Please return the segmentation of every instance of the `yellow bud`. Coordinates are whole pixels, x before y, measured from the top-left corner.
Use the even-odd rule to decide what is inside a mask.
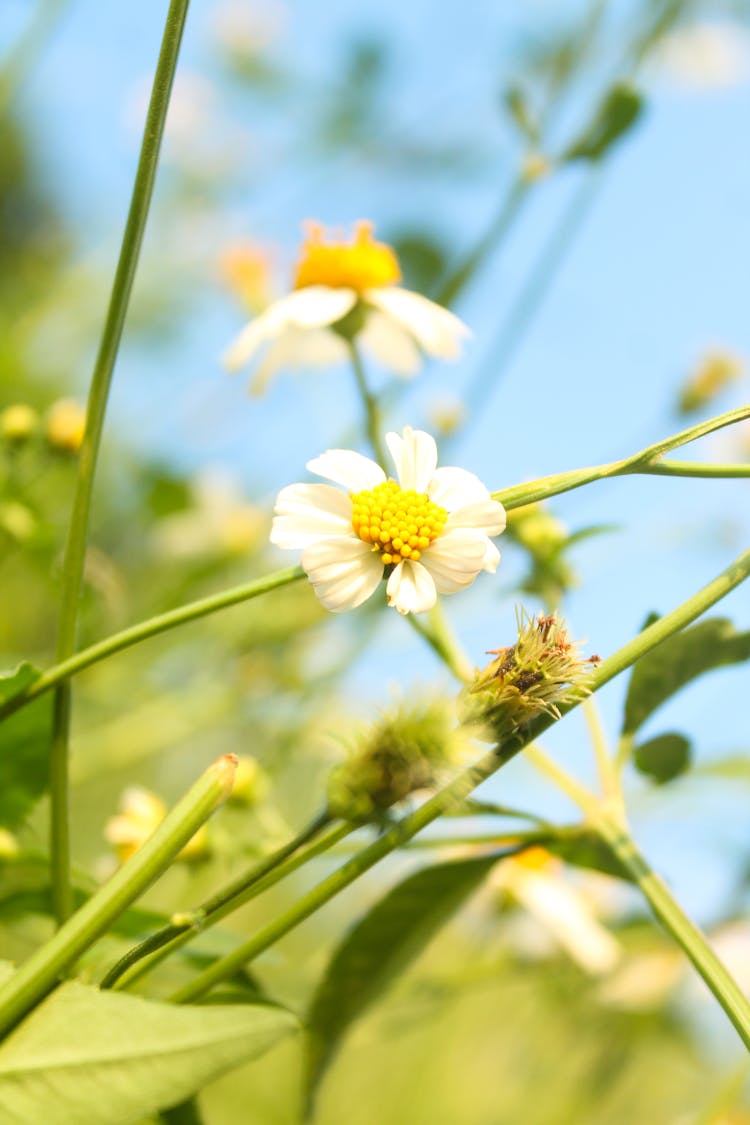
[[[85,408],[73,400],[61,399],[54,403],[47,414],[45,434],[48,444],[55,450],[66,453],[78,453],[82,444],[85,430],[86,418]]]
[[[238,804],[250,807],[257,804],[265,794],[267,787],[267,779],[262,769],[254,757],[240,755],[238,760],[233,789],[229,799],[231,804]]]
[[[6,829],[0,827],[0,861],[13,859],[18,856],[20,850],[19,845],[15,837]]]
[[[20,403],[7,406],[0,414],[0,438],[10,444],[20,445],[31,439],[36,433],[39,427],[40,420],[37,411],[27,404]]]

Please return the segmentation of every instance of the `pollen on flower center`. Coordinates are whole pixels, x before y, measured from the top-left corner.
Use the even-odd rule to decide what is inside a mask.
[[[372,545],[372,550],[380,552],[382,562],[386,565],[399,563],[404,560],[419,561],[422,552],[442,533],[448,514],[446,510],[430,500],[427,494],[403,489],[392,479],[370,489],[351,494],[353,529],[361,540]]]
[[[387,245],[373,240],[373,223],[362,221],[355,224],[354,235],[351,241],[324,241],[325,230],[321,224],[311,223],[307,224],[307,235],[295,273],[294,289],[320,285],[336,288],[351,288],[360,293],[372,288],[380,288],[397,283],[401,278],[399,263],[393,250]]]

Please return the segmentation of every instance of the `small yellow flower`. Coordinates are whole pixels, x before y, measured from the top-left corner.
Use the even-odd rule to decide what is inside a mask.
[[[741,357],[727,350],[716,349],[706,353],[693,370],[681,388],[678,404],[678,409],[681,414],[688,414],[706,407],[730,385],[745,375],[746,367]]]
[[[0,827],[0,861],[5,861],[14,859],[20,854],[20,849],[17,839],[6,829]]]
[[[31,439],[36,433],[39,427],[40,421],[37,411],[27,404],[20,403],[10,405],[0,412],[0,438],[9,444],[20,445]]]
[[[354,338],[397,375],[411,376],[419,369],[422,353],[444,359],[458,358],[460,339],[468,334],[468,329],[454,314],[417,293],[398,287],[402,272],[393,249],[374,239],[372,223],[358,222],[350,242],[341,237],[326,239],[323,226],[311,222],[296,266],[292,292],[272,303],[264,312],[246,326],[224,356],[228,369],[237,370],[266,350],[253,379],[253,389],[262,389],[275,372],[283,366],[324,366],[348,359],[347,341]]]
[[[53,404],[47,415],[45,433],[47,441],[52,448],[61,452],[75,454],[80,450],[83,440],[86,422],[86,409],[74,400],[62,399]]]
[[[166,815],[167,807],[157,795],[143,787],[130,787],[123,793],[120,804],[120,813],[107,821],[104,832],[105,838],[113,847],[120,862],[125,864],[151,836]],[[188,842],[177,857],[183,861],[190,861],[205,857],[208,851],[207,829],[204,824]]]
[[[219,259],[219,269],[222,277],[231,289],[236,292],[244,306],[255,315],[261,313],[269,304],[271,297],[272,257],[268,250],[253,243],[240,243],[229,248],[222,253]]]
[[[233,788],[229,798],[230,803],[251,807],[259,803],[267,790],[267,778],[257,760],[251,756],[239,755]]]

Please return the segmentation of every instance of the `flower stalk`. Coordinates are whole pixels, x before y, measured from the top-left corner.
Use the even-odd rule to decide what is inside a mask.
[[[105,323],[89,391],[85,431],[79,459],[78,475],[64,558],[56,656],[58,664],[71,656],[75,649],[79,606],[82,588],[93,488],[110,386],[121,339],[153,191],[161,143],[189,0],[171,0],[155,75],[131,201]],[[70,879],[69,800],[68,758],[71,703],[69,683],[64,682],[56,690],[50,758],[51,838],[51,870],[54,908],[59,924],[72,912],[72,891]]]

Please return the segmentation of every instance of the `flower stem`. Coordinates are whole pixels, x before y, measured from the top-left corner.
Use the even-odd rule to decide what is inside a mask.
[[[93,485],[111,380],[120,343],[154,185],[161,142],[189,0],[171,0],[167,17],[146,120],[137,172],[104,327],[88,396],[86,427],[79,459],[77,482],[64,557],[56,655],[59,663],[75,651],[77,624],[83,577]],[[55,911],[59,924],[71,914],[68,774],[70,710],[70,686],[66,683],[57,688],[53,719],[50,766],[52,891]]]
[[[425,640],[461,683],[467,683],[472,677],[472,666],[451,632],[438,602],[430,614],[430,625],[425,624],[413,614],[407,615],[407,619],[416,632]]]
[[[622,460],[550,476],[494,492],[493,498],[502,502],[507,511],[560,494],[599,480],[632,474],[684,476],[689,477],[750,477],[750,464],[720,465],[661,460],[664,454],[721,428],[750,418],[750,406],[745,406],[717,416],[662,440]]]
[[[171,864],[187,842],[231,792],[237,761],[235,755],[224,755],[211,765],[161,823],[150,838],[57,932],[52,939],[34,953],[0,991],[0,1036],[10,1028],[54,986],[60,974],[70,967],[108,928]]]
[[[726,968],[710,947],[704,935],[685,914],[659,876],[654,873],[625,830],[606,816],[601,816],[594,823],[595,828],[636,882],[657,918],[682,948],[701,976],[727,1015],[740,1036],[746,1048],[750,1049],[750,1003]]]
[[[388,471],[384,448],[382,443],[380,409],[377,396],[372,393],[368,385],[361,357],[354,340],[349,338],[347,342],[352,366],[358,390],[363,404],[365,415],[365,427],[367,436],[377,461],[387,474]]]
[[[204,915],[199,909],[187,918],[188,924],[166,942],[154,944],[152,952],[144,951],[144,957],[133,963],[126,975],[120,975],[105,986],[117,989],[127,987],[148,973],[166,958],[205,930],[258,896],[306,863],[327,851],[354,831],[356,826],[347,823],[336,826],[307,846],[299,849],[255,881],[248,880],[243,891],[227,898],[225,902]]]
[[[388,854],[398,848],[468,795],[553,724],[557,720],[546,714],[540,716],[500,746],[496,747],[422,805],[320,883],[282,915],[232,953],[219,960],[174,994],[172,999],[177,1002],[189,1002],[201,996],[272,945],[343,890]],[[711,582],[674,610],[649,626],[597,667],[592,676],[592,692],[600,688],[670,636],[689,624],[750,575],[750,549]],[[576,707],[580,700],[561,705],[560,712],[567,713]]]
[[[297,851],[316,837],[332,822],[327,811],[311,821],[309,825],[284,845],[268,855],[232,881],[221,891],[210,897],[197,909],[177,918],[128,951],[103,977],[100,988],[111,989],[120,978],[139,961],[163,947],[187,931],[202,929],[207,921],[224,907],[240,899],[247,901],[242,895]]]
[[[22,692],[9,699],[0,709],[0,721],[74,675],[114,654],[161,633],[254,598],[305,577],[305,572],[299,567],[284,569],[242,585],[195,601],[140,622],[72,655],[44,672]]]

